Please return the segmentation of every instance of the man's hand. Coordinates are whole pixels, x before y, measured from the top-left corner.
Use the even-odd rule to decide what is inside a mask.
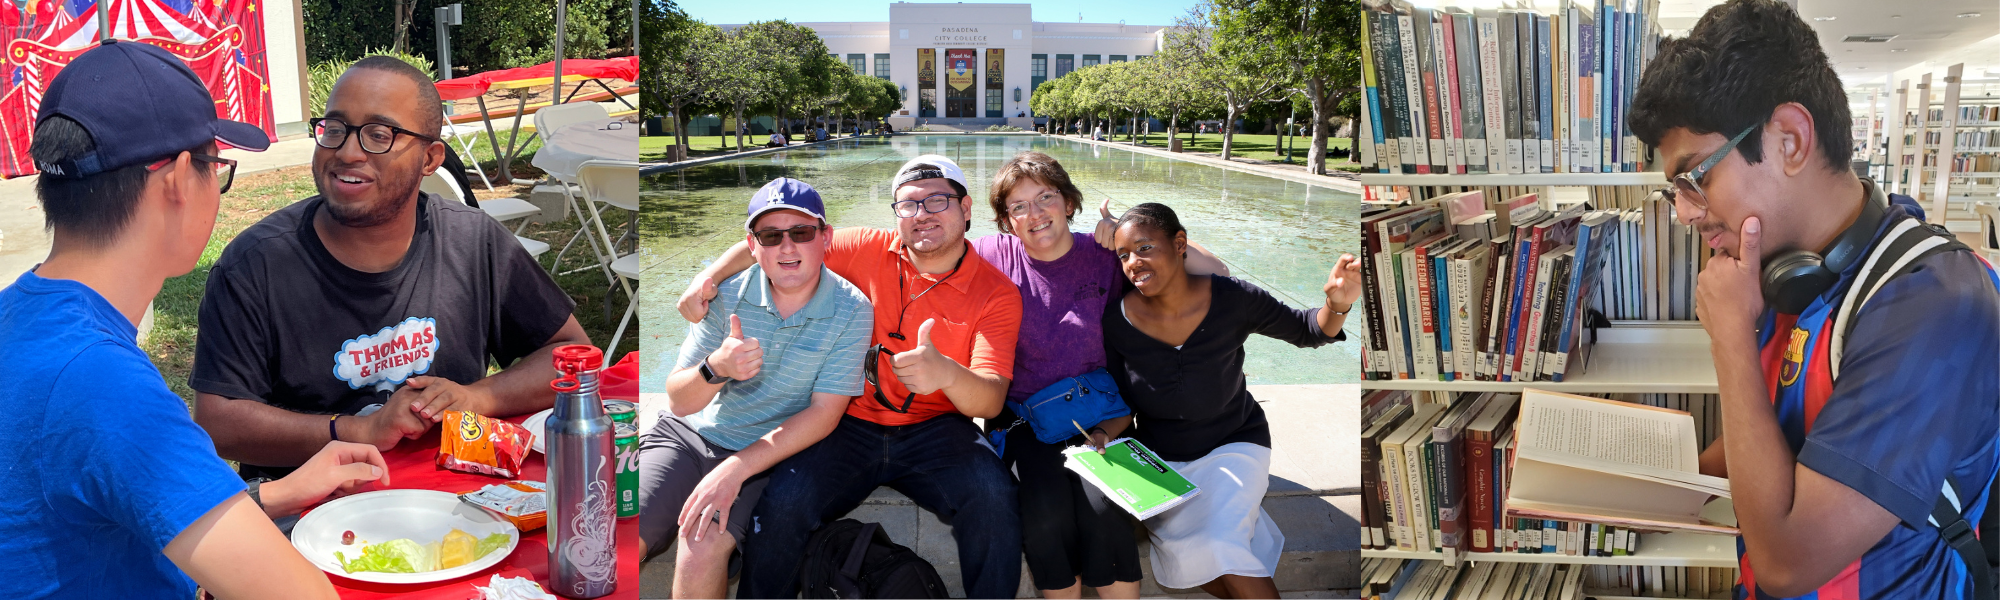
[[[1739,249],[1734,257],[1718,254],[1710,259],[1708,266],[1698,275],[1696,315],[1715,343],[1739,343],[1754,348],[1756,323],[1764,309],[1761,287],[1761,225],[1758,217],[1749,217],[1744,221],[1739,238]]]
[[[461,385],[448,379],[429,376],[410,377],[405,388],[419,391],[410,404],[410,410],[433,423],[441,422],[446,411],[453,410],[468,411],[483,415],[492,416],[494,403],[490,397],[475,388]]]
[[[1323,289],[1327,300],[1327,308],[1340,312],[1347,312],[1361,295],[1363,286],[1360,260],[1350,254],[1342,254],[1331,271]]]
[[[933,393],[954,384],[957,374],[961,371],[953,361],[938,352],[929,337],[936,319],[927,319],[920,327],[917,333],[918,346],[909,351],[892,355],[893,372],[909,391],[920,395]]]
[[[329,499],[349,494],[371,482],[390,483],[386,464],[377,448],[371,445],[336,441],[329,444],[286,477],[263,484],[258,491],[265,513],[274,518],[297,514],[309,507]]]
[[[711,370],[717,374],[740,381],[746,381],[760,374],[763,354],[759,341],[754,338],[746,338],[743,333],[739,317],[731,314],[730,319],[731,332],[718,349],[709,356],[707,360]]]
[[[744,477],[737,475],[735,469],[729,467],[734,461],[727,461],[702,479],[690,495],[678,519],[679,536],[699,543],[707,533],[727,534],[726,528],[733,503],[739,494]]]
[[[690,284],[677,303],[677,309],[684,318],[691,323],[698,323],[705,317],[710,301],[717,297],[719,291],[713,279],[708,277],[703,277]]]
[[[413,439],[427,432],[434,423],[421,417],[411,408],[412,404],[421,394],[421,390],[406,386],[396,391],[381,409],[367,416],[349,416],[339,420],[353,424],[343,429],[351,435],[357,428],[361,434],[356,437],[342,436],[343,439],[372,445],[383,452],[391,450],[404,439]]]
[[[1107,196],[1099,207],[1100,219],[1095,228],[1094,236],[1097,242],[1107,250],[1115,252],[1115,243],[1114,238],[1117,221],[1111,210],[1111,199]]]

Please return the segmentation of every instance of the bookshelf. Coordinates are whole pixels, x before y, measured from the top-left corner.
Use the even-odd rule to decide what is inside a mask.
[[[1735,537],[1715,535],[1675,532],[1662,534],[1646,534],[1645,542],[1636,554],[1623,556],[1584,556],[1557,554],[1508,553],[1466,553],[1463,559],[1469,563],[1487,562],[1550,563],[1596,565],[1737,568]],[[1411,560],[1442,560],[1439,552],[1364,549],[1360,550],[1362,558],[1391,558]],[[1715,499],[1705,506],[1701,514],[1703,518],[1731,525],[1735,523],[1732,501],[1725,499]]]
[[[1709,351],[1709,338],[1696,321],[1613,321],[1611,327],[1597,329],[1598,336],[1587,363],[1573,367],[1574,378],[1561,382],[1542,382],[1415,379],[1365,380],[1361,383],[1363,390],[1401,390],[1443,392],[1518,392],[1527,387],[1569,393],[1659,393],[1716,394],[1718,386]]]
[[[1473,186],[1477,187],[1500,186],[1645,186],[1661,187],[1666,185],[1664,174],[1656,171],[1641,172],[1512,174],[1475,174],[1458,175],[1361,173],[1357,176],[1363,186]]]

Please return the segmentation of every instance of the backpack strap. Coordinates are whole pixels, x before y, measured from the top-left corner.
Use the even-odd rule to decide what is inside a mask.
[[[1960,492],[1966,488],[1958,484],[1956,477],[1948,477],[1932,511],[1930,521],[1948,545],[1956,551],[1963,560],[1975,589],[1972,598],[1976,600],[1995,600],[1996,592],[1993,570],[1987,561],[1985,549],[1974,533],[1974,527],[1963,517],[1962,503],[1970,498]]]
[[[1890,280],[1914,270],[1917,263],[1933,254],[1970,249],[1943,227],[1911,218],[1896,222],[1868,256],[1860,274],[1834,312],[1829,364],[1833,378],[1838,379],[1847,335],[1851,333],[1859,310]],[[1965,498],[1955,477],[1948,477],[1932,511],[1930,522],[1941,537],[1961,558],[1975,586],[1973,600],[1997,600],[1993,568],[1988,560],[1989,554],[1975,532],[1975,527],[1964,518],[1961,504]],[[1987,516],[1993,516],[1990,508]]]
[[[860,571],[867,549],[880,525],[876,522],[863,523],[856,536],[842,567],[840,573],[851,581],[858,581]]]

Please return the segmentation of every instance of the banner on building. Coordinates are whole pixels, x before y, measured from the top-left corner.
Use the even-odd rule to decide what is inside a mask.
[[[917,70],[918,84],[918,89],[934,89],[936,85],[936,72],[935,49],[929,48],[918,48]]]
[[[974,85],[976,74],[976,49],[946,49],[946,82],[954,89],[963,91]]]
[[[986,89],[999,89],[1003,88],[1004,58],[1004,49],[998,48],[986,49]]]
[[[158,46],[188,64],[215,98],[218,117],[258,125],[275,141],[262,15],[264,0],[105,0],[110,37]],[[6,35],[4,79],[0,79],[0,176],[9,178],[36,173],[28,152],[41,100],[49,84],[73,59],[96,45],[101,36],[96,0],[34,0],[19,8],[14,1],[0,2],[0,35]]]

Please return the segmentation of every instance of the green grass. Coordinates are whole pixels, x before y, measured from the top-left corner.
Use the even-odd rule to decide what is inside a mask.
[[[496,174],[498,162],[494,147],[483,129],[477,136],[450,141],[454,151],[460,152],[461,160],[476,160],[498,189],[503,183]],[[514,178],[531,179],[542,177],[544,172],[530,164],[536,152],[541,146],[541,138],[532,131],[523,129],[514,143],[519,150],[510,165]],[[496,128],[495,134],[503,147],[509,143],[509,131]],[[460,149],[461,142],[471,143],[471,157]],[[469,177],[478,178],[478,172],[470,172]],[[482,189],[485,187],[475,182],[474,187]]]
[[[696,157],[730,153],[736,151],[734,135],[720,136],[690,136],[688,157]],[[674,136],[642,136],[640,144],[640,161],[645,162],[664,161],[667,146],[674,142]],[[752,150],[763,147],[768,140],[768,135],[758,136],[745,134],[743,140],[745,150]],[[796,143],[800,137],[794,134],[791,139]]]
[[[186,384],[192,365],[198,322],[198,310],[211,267],[223,248],[237,235],[272,212],[316,193],[308,165],[240,177],[222,199],[215,230],[195,269],[187,275],[166,280],[154,304],[154,324],[143,346],[173,391],[191,403],[195,393]],[[627,306],[623,290],[610,288],[601,272],[593,269],[553,278],[576,301],[575,316],[592,340],[599,345],[607,344]],[[540,257],[544,268],[550,268],[555,255],[578,226],[573,217],[565,221],[527,226],[521,235],[551,244],[552,249]],[[581,240],[564,256],[561,272],[590,264],[594,260],[589,246]],[[618,348],[609,353],[612,358],[638,349],[637,321],[629,325]],[[474,183],[480,198],[524,194],[528,186],[498,186],[499,193],[491,193]],[[604,208],[606,222],[617,227],[626,221],[626,212],[613,208]]]

